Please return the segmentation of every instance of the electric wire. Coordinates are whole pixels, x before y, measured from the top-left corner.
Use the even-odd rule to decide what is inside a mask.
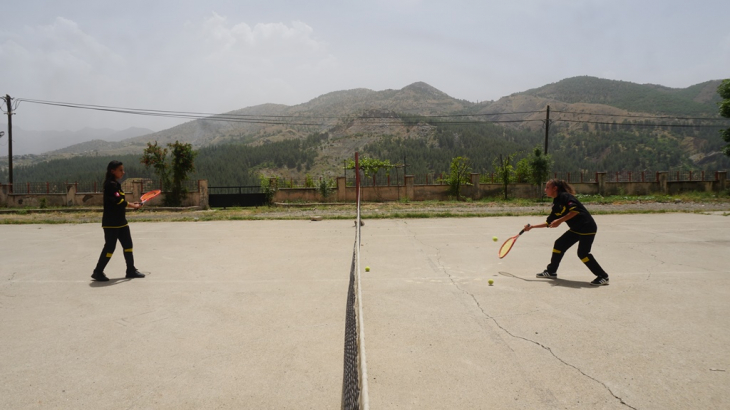
[[[615,126],[632,127],[664,127],[687,128],[726,128],[730,123],[723,125],[714,125],[692,124],[673,124],[659,123],[661,124],[651,123],[647,124],[641,123],[624,123],[606,122],[596,121],[576,120],[556,118],[558,119],[551,119],[551,121],[560,122],[580,123]]]
[[[724,118],[698,117],[680,117],[668,116],[646,115],[613,114],[591,113],[587,113],[571,111],[551,110],[551,112],[557,113],[561,113],[579,115],[602,116],[614,117],[629,118],[640,118],[661,119],[684,120],[692,120],[715,121],[729,121]]]
[[[364,115],[355,117],[345,116],[324,116],[245,114],[220,114],[197,112],[130,108],[88,104],[40,100],[26,98],[14,98],[16,106],[23,102],[44,105],[126,114],[198,120],[272,125],[308,126],[321,127],[326,125],[327,120],[342,120],[346,119],[361,120],[382,120],[376,125],[383,126],[401,125],[405,122],[416,120],[429,123],[428,119],[468,118],[525,114],[534,114],[544,112],[543,110],[494,113],[426,115]],[[728,125],[645,123],[621,123],[560,118],[552,118],[550,122],[561,122],[640,127],[714,128],[723,128]],[[551,112],[563,114],[631,118],[644,118],[683,121],[689,120],[712,121],[729,121],[721,118],[687,117],[586,113],[572,111],[555,110]],[[492,120],[486,119],[467,121],[440,121],[431,125],[466,125],[492,123],[513,123],[546,122],[542,119],[534,119],[525,118],[509,120]]]

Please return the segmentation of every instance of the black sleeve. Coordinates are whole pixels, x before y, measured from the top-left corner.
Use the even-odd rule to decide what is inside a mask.
[[[104,198],[105,204],[110,207],[117,207],[126,208],[127,202],[123,191],[120,184],[115,181],[109,181],[105,187],[104,192]]]
[[[562,217],[567,214],[568,211],[565,194],[561,193],[554,200],[552,209],[551,214],[547,217],[546,222],[548,225],[557,219]]]

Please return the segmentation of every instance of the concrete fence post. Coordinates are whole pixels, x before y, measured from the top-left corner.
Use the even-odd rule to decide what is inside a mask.
[[[596,172],[596,183],[598,186],[598,194],[601,195],[605,195],[605,186],[606,172]]]
[[[471,173],[470,178],[470,182],[472,185],[471,189],[472,191],[472,199],[477,200],[481,198],[481,191],[479,188],[480,174],[478,173]]]
[[[337,177],[336,180],[336,201],[339,202],[345,202],[346,200],[346,178],[344,177]]]
[[[7,201],[8,199],[8,195],[9,185],[6,185],[0,184],[0,206],[5,206],[5,207],[9,206],[9,205]]]
[[[198,205],[203,209],[209,209],[209,199],[208,180],[198,180],[198,187],[199,201]]]
[[[131,203],[132,202],[138,202],[142,194],[143,186],[143,181],[141,180],[134,180],[132,184],[132,193],[131,197],[126,200]]]
[[[415,187],[414,189],[415,181],[415,177],[412,175],[407,175],[404,177],[405,181],[405,199],[408,200],[415,200]]]
[[[717,180],[712,184],[714,185],[718,185],[715,187],[713,186],[713,190],[717,192],[719,192],[727,188],[727,171],[718,171],[716,177],[717,175]]]
[[[668,174],[670,174],[666,171],[661,171],[657,172],[657,179],[659,186],[659,191],[667,196],[669,193],[668,178]]]
[[[66,205],[69,206],[74,206],[75,204],[75,200],[77,188],[75,183],[67,183],[66,186],[67,191],[66,196]]]

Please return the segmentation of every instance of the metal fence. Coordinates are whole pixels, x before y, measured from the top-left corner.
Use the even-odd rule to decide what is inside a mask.
[[[300,178],[284,177],[276,177],[276,184],[278,188],[318,188],[323,181],[329,181],[330,184],[334,185],[334,180],[330,178],[322,177],[313,177],[301,179]]]
[[[17,183],[13,184],[13,194],[64,194],[67,192],[66,183],[50,182],[26,182],[24,183]]]
[[[606,173],[606,182],[658,182],[659,178],[658,176],[658,172],[654,171],[621,171],[619,172],[610,172]]]
[[[361,186],[365,187],[380,186],[404,186],[405,182],[403,169],[401,166],[389,169],[380,169],[376,174],[367,176],[361,173]],[[355,186],[355,172],[352,168],[345,171],[346,186],[350,187]]]
[[[668,181],[718,181],[718,171],[668,171]]]
[[[264,192],[262,187],[259,185],[253,185],[249,186],[214,186],[208,187],[208,191],[210,195],[223,195],[246,194],[251,194],[260,193]]]
[[[77,193],[103,193],[103,182],[99,181],[84,181],[80,182],[23,182],[13,184],[13,194],[64,194],[68,192],[67,186],[74,185]],[[142,183],[142,191],[145,192],[155,189],[162,189],[161,182],[152,180],[144,180]],[[182,183],[188,192],[199,192],[199,181],[195,180],[189,180]],[[121,184],[127,192],[131,191],[132,183],[126,181]]]
[[[151,190],[158,189],[164,190],[163,186],[160,180],[155,180],[147,179],[142,181],[142,192],[146,192]],[[188,192],[199,192],[199,180],[185,180],[182,185],[184,189]]]

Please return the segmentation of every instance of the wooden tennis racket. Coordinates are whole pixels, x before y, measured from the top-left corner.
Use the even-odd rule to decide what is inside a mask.
[[[504,258],[509,252],[517,240],[525,231],[525,229],[521,230],[519,234],[509,238],[503,244],[500,248],[498,254],[500,259]],[[530,224],[527,225],[530,226]]]
[[[144,194],[140,197],[140,202],[142,205],[149,200],[154,198],[161,194],[162,191],[160,189],[156,189],[148,192]]]

